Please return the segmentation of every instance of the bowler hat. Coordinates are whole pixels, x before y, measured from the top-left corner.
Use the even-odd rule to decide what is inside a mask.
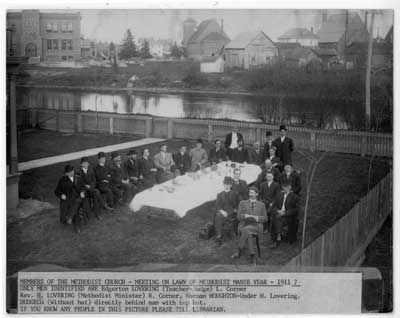
[[[119,153],[117,152],[113,152],[111,155],[111,159],[113,159],[119,156]]]
[[[130,149],[128,153],[129,156],[135,154],[137,154],[136,150],[134,149]]]
[[[64,173],[68,173],[74,170],[74,167],[72,165],[68,164],[66,165],[65,165],[64,169]]]
[[[272,136],[272,132],[271,131],[267,131],[266,133],[266,137],[271,136]]]
[[[197,143],[198,143],[202,144],[203,142],[203,141],[200,137],[198,140],[197,138]]]
[[[232,178],[228,176],[225,176],[223,182],[223,184],[232,185],[233,181],[232,183]]]
[[[282,131],[280,130],[285,130],[286,132],[287,129],[285,125],[280,125],[279,130]]]
[[[89,162],[89,161],[88,157],[82,157],[80,162],[82,163],[85,162]]]

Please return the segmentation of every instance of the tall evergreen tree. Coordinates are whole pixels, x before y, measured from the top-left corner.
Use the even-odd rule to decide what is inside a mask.
[[[130,29],[129,28],[126,32],[125,37],[123,41],[121,49],[119,53],[119,58],[122,59],[129,59],[138,55],[136,45],[134,41],[134,38],[132,34]]]
[[[182,54],[182,53],[179,47],[178,47],[176,42],[175,41],[171,48],[171,56],[173,57],[180,58]]]
[[[140,57],[145,58],[151,58],[152,56],[150,52],[149,43],[147,40],[144,40],[142,43],[142,45],[140,51]]]

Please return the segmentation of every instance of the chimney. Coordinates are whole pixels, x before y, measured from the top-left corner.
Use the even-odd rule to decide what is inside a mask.
[[[221,19],[221,32],[225,31],[223,30],[224,28],[224,21],[225,20]]]
[[[365,11],[365,17],[364,21],[365,29],[368,30],[368,13],[369,12]]]

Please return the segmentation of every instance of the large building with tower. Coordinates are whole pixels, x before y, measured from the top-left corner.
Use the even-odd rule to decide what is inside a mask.
[[[29,57],[29,62],[33,63],[41,61],[74,61],[80,59],[81,55],[80,26],[81,18],[80,13],[42,12],[38,10],[23,10],[19,12],[7,12],[7,46],[7,56],[25,56]]]

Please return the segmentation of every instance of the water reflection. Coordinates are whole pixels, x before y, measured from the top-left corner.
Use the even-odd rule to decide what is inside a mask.
[[[316,101],[293,99],[292,100],[272,97],[228,96],[209,96],[202,94],[170,94],[140,93],[130,94],[126,92],[110,93],[104,93],[77,91],[52,90],[19,88],[17,101],[18,107],[48,108],[52,109],[109,112],[124,114],[143,114],[164,117],[229,119],[254,122],[265,122],[277,124],[283,122],[290,124],[329,129],[350,129],[348,118],[355,117],[348,105],[334,105],[328,109],[323,107]]]

